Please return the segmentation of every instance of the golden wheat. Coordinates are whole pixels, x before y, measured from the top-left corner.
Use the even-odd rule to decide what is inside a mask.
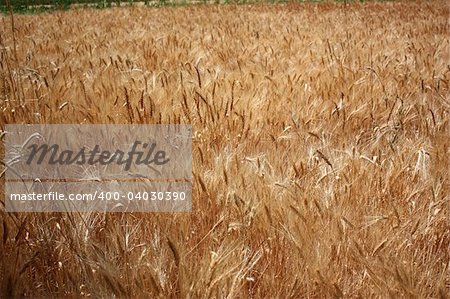
[[[79,9],[61,12],[14,16],[14,27],[9,16],[1,16],[0,125],[15,123],[165,123],[189,123],[193,125],[193,212],[188,214],[2,213],[0,272],[1,296],[60,297],[66,296],[119,297],[260,298],[386,297],[399,298],[445,298],[449,292],[450,228],[449,221],[450,85],[449,6],[443,1],[421,2],[223,5],[199,5],[169,8],[126,7],[103,10]]]

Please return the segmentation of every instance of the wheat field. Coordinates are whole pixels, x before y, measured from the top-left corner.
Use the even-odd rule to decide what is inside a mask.
[[[40,123],[121,124],[193,124],[193,211],[189,213],[5,213],[2,194],[0,236],[0,297],[195,298],[447,298],[450,291],[450,184],[449,180],[450,132],[450,82],[449,5],[444,1],[208,5],[151,8],[135,6],[100,10],[82,9],[27,15],[1,15],[0,124],[4,138],[4,124]],[[4,171],[1,190],[4,195]]]

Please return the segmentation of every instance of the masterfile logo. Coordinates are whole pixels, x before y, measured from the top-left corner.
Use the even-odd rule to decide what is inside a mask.
[[[43,144],[39,146],[35,144],[28,146],[31,151],[26,162],[29,166],[36,157],[38,166],[44,162],[51,165],[57,164],[62,165],[69,165],[73,164],[82,165],[94,165],[96,164],[107,165],[115,162],[119,165],[124,165],[124,170],[129,170],[133,163],[139,165],[143,164],[148,165],[152,164],[159,165],[163,165],[169,162],[171,160],[166,157],[166,152],[163,150],[155,150],[157,146],[155,142],[151,144],[139,141],[135,141],[129,152],[124,152],[120,150],[117,150],[113,152],[107,150],[101,151],[99,145],[95,145],[92,150],[86,150],[86,146],[76,152],[72,150],[66,150],[60,151],[59,144],[54,144],[50,146],[47,144]],[[142,150],[138,150],[141,145]]]
[[[7,211],[183,211],[191,211],[192,178],[192,130],[190,125],[7,125],[5,142],[6,188],[6,198],[5,203]]]

